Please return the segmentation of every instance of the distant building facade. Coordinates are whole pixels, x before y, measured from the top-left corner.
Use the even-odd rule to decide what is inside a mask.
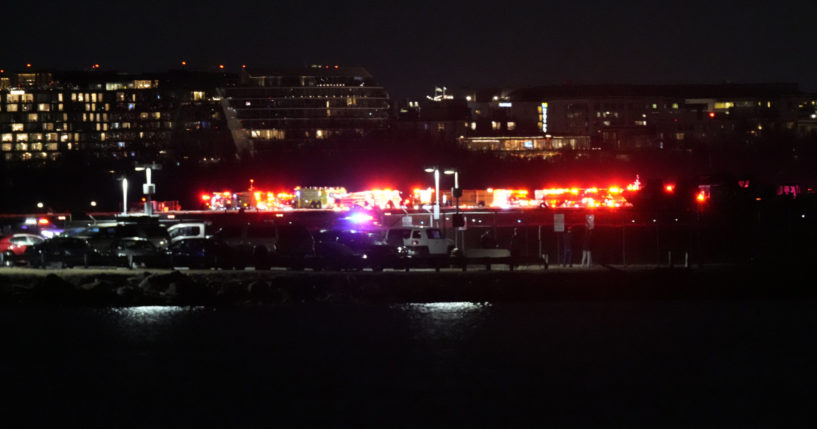
[[[683,147],[692,142],[710,145],[736,138],[748,141],[772,132],[811,133],[817,113],[817,97],[799,90],[796,84],[720,84],[716,85],[565,85],[497,91],[487,94],[467,90],[461,97],[468,100],[474,119],[470,128],[482,135],[536,134],[543,135],[586,136],[591,138],[591,149],[618,150],[660,149]]]
[[[366,136],[373,132],[386,129],[389,124],[389,95],[367,70],[361,67],[317,65],[306,68],[257,70],[244,68],[237,86],[220,89],[230,128],[239,151],[243,155],[254,155],[284,144],[294,144],[332,139],[352,139]]]
[[[173,141],[188,141],[198,135],[205,144],[214,139],[208,132],[225,128],[223,115],[215,97],[215,87],[225,86],[225,74],[191,73],[183,71],[147,74],[127,74],[94,70],[81,72],[53,71],[26,71],[14,73],[3,73],[0,77],[0,159],[7,162],[24,161],[55,161],[71,153],[79,153],[99,159],[132,159],[136,161],[161,161],[176,156],[208,156],[206,147],[174,148]]]

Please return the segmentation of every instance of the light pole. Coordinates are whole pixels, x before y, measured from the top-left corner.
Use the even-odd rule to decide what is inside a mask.
[[[461,195],[461,191],[459,187],[458,176],[458,171],[455,169],[448,169],[444,171],[444,174],[449,175],[454,174],[454,186],[452,189],[452,195],[455,200],[455,214],[453,218],[452,224],[454,235],[454,244],[455,248],[459,248],[459,238],[458,240],[459,233],[458,229],[462,224],[461,218],[459,210],[459,200]]]
[[[433,218],[437,222],[437,226],[439,226],[440,212],[439,208],[440,204],[439,187],[439,167],[432,167],[427,169],[426,167],[425,172],[432,173],[434,174],[435,184],[435,192],[436,204],[434,205]]]
[[[459,188],[458,179],[458,171],[454,169],[449,169],[444,171],[444,174],[449,175],[453,174],[454,176],[454,188],[458,189]]]
[[[123,178],[122,180],[123,202],[123,210],[122,214],[127,216],[127,200],[128,182],[127,178]]]
[[[149,216],[153,214],[152,206],[151,195],[155,193],[155,184],[151,183],[152,174],[152,170],[160,170],[161,166],[154,163],[150,164],[138,165],[135,168],[136,171],[140,171],[144,170],[146,173],[146,182],[143,186],[143,192],[146,196],[145,209],[145,214]]]

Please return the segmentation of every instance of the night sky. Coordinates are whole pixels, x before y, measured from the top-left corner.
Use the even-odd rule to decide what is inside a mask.
[[[636,83],[799,82],[804,89],[817,90],[817,1],[767,1],[756,5],[743,1],[702,1],[530,2],[498,1],[493,3],[452,1],[302,2],[187,0],[183,1],[63,2],[56,4],[18,0],[4,6],[0,67],[10,70],[21,68],[28,61],[41,68],[83,68],[98,62],[106,69],[129,71],[160,71],[176,67],[183,58],[193,67],[207,69],[223,62],[228,69],[237,70],[242,63],[252,66],[331,64],[363,65],[396,97],[420,97],[431,92],[434,85],[494,87],[570,83]]]

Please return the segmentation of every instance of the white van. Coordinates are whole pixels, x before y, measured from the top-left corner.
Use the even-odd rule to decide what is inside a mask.
[[[442,236],[442,232],[437,228],[415,227],[397,227],[384,230],[379,233],[377,238],[378,244],[383,244],[396,248],[403,254],[410,257],[445,256],[449,256],[453,247],[453,241]]]

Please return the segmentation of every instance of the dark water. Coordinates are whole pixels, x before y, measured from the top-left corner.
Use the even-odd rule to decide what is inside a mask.
[[[1,309],[0,322],[3,337],[2,380],[6,421],[20,421],[26,426],[55,421],[70,427],[178,426],[349,427],[629,427],[633,425],[701,427],[814,427],[817,384],[817,315],[814,302],[617,301],[607,302],[571,302],[500,304],[442,303],[387,306],[318,304],[234,309],[147,307],[124,309]]]

